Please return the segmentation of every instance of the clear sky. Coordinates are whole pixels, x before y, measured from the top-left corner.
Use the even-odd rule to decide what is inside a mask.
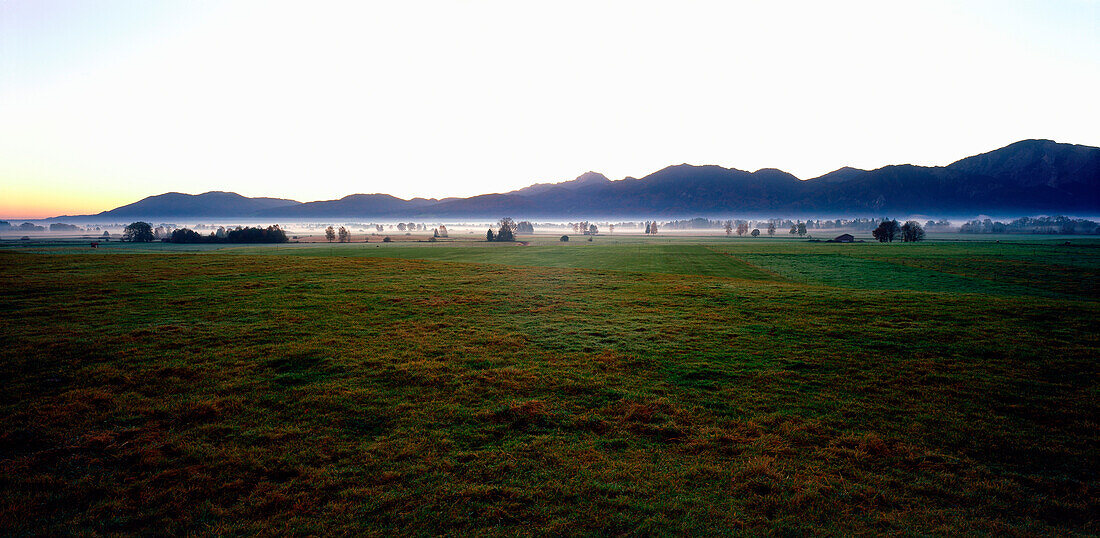
[[[674,163],[715,164],[749,170],[775,166],[807,179],[846,165],[867,168],[899,163],[936,165],[1033,137],[1100,147],[1100,0],[641,2],[404,1],[370,2],[0,0],[0,217],[33,217],[96,212],[167,191],[198,193],[214,189],[308,201],[381,191],[404,197],[462,196],[511,190],[534,182],[567,180],[592,169],[614,179],[647,174]]]

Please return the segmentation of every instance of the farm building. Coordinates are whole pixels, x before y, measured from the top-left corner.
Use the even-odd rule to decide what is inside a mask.
[[[846,243],[850,243],[854,241],[854,236],[850,234],[845,233],[838,236],[829,242]]]

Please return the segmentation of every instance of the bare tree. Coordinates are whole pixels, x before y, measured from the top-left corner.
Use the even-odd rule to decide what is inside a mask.
[[[515,241],[514,236],[517,226],[511,217],[505,217],[499,220],[499,231],[497,232],[496,241]]]
[[[336,238],[336,231],[332,226],[328,226],[325,231],[325,236],[328,242],[333,242]]]

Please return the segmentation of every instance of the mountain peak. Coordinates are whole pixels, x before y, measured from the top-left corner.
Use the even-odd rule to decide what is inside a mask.
[[[298,201],[275,198],[249,198],[233,192],[219,191],[210,191],[196,195],[176,192],[171,192],[147,197],[139,201],[100,213],[96,216],[124,217],[129,218],[158,217],[236,217],[271,208],[299,205]]]
[[[571,182],[565,182],[570,183],[574,182],[581,183],[599,182],[601,183],[611,181],[606,176],[601,173],[592,171],[588,171],[578,177]]]
[[[785,171],[774,168],[763,168],[751,173],[755,176],[765,178],[769,180],[792,180],[799,181],[798,177]]]
[[[1100,148],[1080,145],[1065,144],[1043,139],[1030,139],[1017,142],[989,152],[965,158],[950,164],[946,168],[957,171],[988,177],[1022,186],[1037,186],[1042,185],[1060,190],[1068,183],[1076,183],[1089,178],[1094,182],[1100,179]]]
[[[806,180],[806,181],[823,182],[841,182],[850,180],[868,173],[867,170],[846,166],[817,177]]]

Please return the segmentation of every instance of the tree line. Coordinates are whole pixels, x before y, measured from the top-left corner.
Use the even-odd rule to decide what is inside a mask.
[[[288,241],[286,234],[277,224],[265,228],[255,227],[239,227],[227,230],[223,228],[206,236],[188,228],[180,228],[167,233],[163,239],[163,242],[192,244],[197,243],[283,243]],[[151,242],[157,239],[152,226],[146,222],[139,221],[127,225],[124,229],[122,240],[130,242]]]
[[[1085,219],[1074,219],[1063,216],[1047,216],[1045,217],[1022,217],[1006,223],[989,219],[968,221],[960,227],[960,233],[977,234],[1022,233],[1027,234],[1062,234],[1067,235],[1100,233],[1100,223]]]
[[[899,237],[904,242],[916,242],[925,239],[925,231],[919,222],[912,220],[900,225],[897,220],[892,219],[888,220],[883,219],[880,223],[872,232],[872,236],[880,242],[892,242]]]

